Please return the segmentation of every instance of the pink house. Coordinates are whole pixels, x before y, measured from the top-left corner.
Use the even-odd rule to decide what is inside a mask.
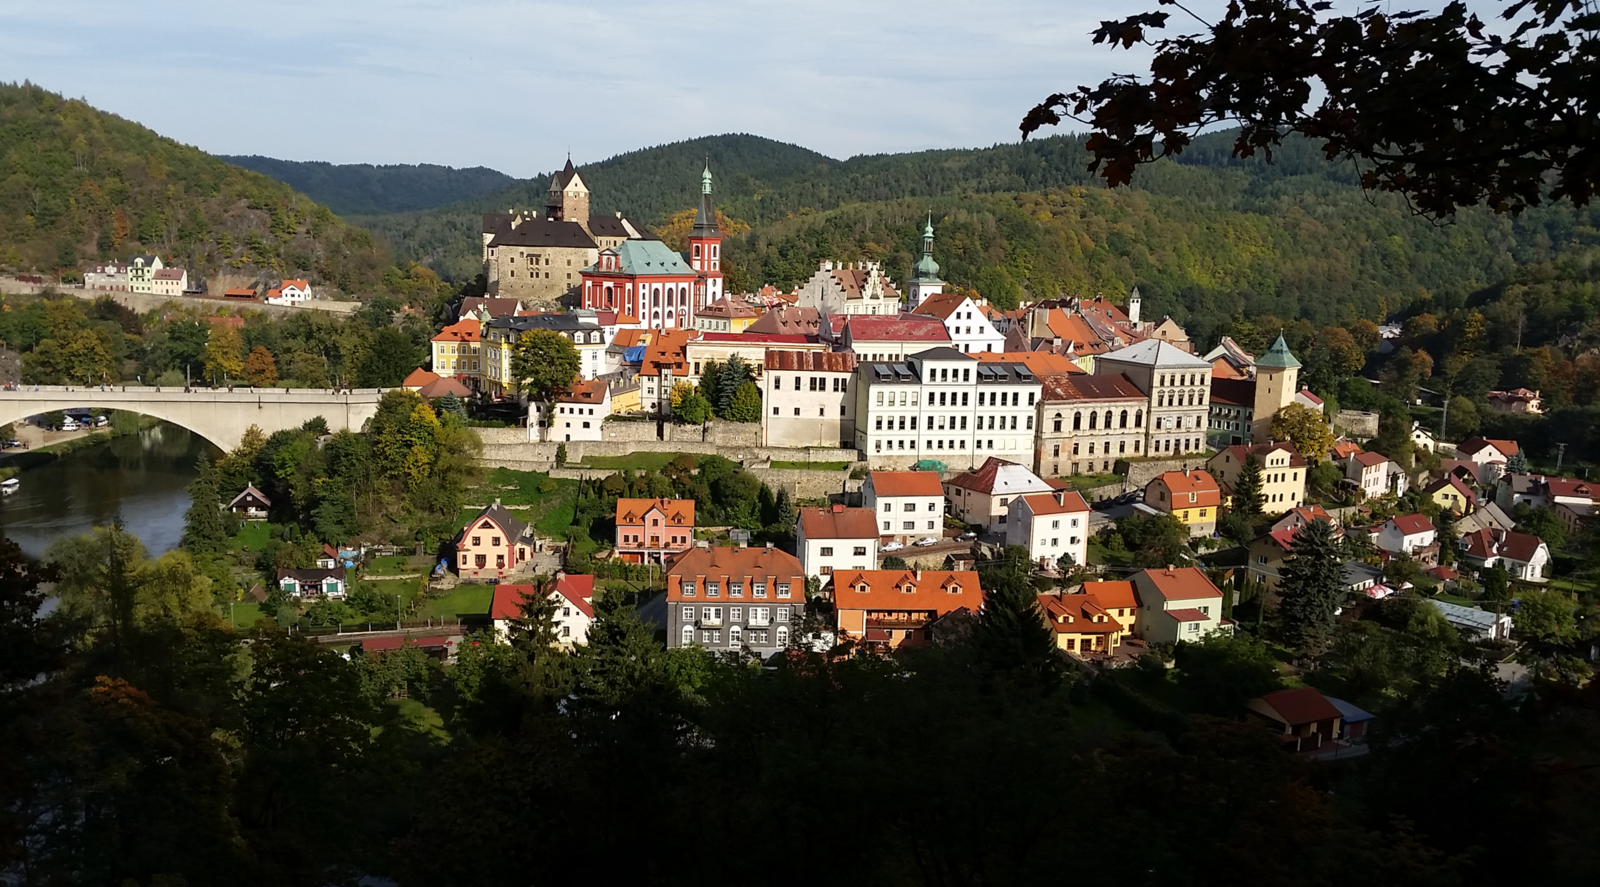
[[[672,556],[692,547],[695,522],[695,500],[620,498],[616,507],[616,549],[624,561],[635,563],[655,562],[664,563]]]
[[[502,577],[519,565],[526,562],[535,545],[529,526],[515,518],[497,500],[469,522],[458,537],[455,544],[457,573],[463,578]]]

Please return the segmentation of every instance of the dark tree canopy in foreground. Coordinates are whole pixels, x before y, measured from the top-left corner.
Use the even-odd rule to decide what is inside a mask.
[[[1241,158],[1271,152],[1285,135],[1296,132],[1322,141],[1327,157],[1356,160],[1366,188],[1402,193],[1424,214],[1439,217],[1478,203],[1504,213],[1562,197],[1582,206],[1593,197],[1600,172],[1600,85],[1600,9],[1582,0],[1505,0],[1501,23],[1486,24],[1457,0],[1433,16],[1371,4],[1353,15],[1333,14],[1330,3],[1301,0],[1233,0],[1219,21],[1206,23],[1198,34],[1152,39],[1150,33],[1168,27],[1169,13],[1149,12],[1100,24],[1093,41],[1130,48],[1142,43],[1155,49],[1148,78],[1120,75],[1070,93],[1052,95],[1028,113],[1020,126],[1024,136],[1067,117],[1092,125],[1091,164],[1111,185],[1126,184],[1139,164],[1182,152],[1199,129],[1224,122],[1241,125],[1233,150]]]

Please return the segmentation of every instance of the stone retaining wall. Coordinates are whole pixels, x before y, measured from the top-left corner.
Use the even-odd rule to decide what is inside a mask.
[[[310,310],[337,313],[350,313],[362,308],[362,303],[356,301],[342,302],[324,299],[314,299],[302,306],[284,306],[253,302],[238,302],[206,297],[161,295],[89,288],[67,285],[38,285],[7,279],[0,286],[6,294],[39,294],[48,289],[60,294],[91,302],[109,296],[118,303],[140,314],[148,313],[170,303],[212,314],[226,308],[233,316],[249,311],[263,312],[276,317]]]
[[[798,500],[826,499],[832,495],[859,493],[865,479],[851,479],[849,470],[781,469],[755,467],[747,469],[773,491],[787,490],[792,498]]]
[[[1132,461],[1118,460],[1115,466],[1116,473],[1126,476],[1125,489],[1142,489],[1152,480],[1161,474],[1170,471],[1181,471],[1187,469],[1204,469],[1210,454],[1194,454],[1186,457],[1151,461]]]
[[[1379,428],[1379,413],[1350,410],[1339,410],[1332,423],[1336,429],[1342,430],[1349,435],[1365,439],[1377,436]]]

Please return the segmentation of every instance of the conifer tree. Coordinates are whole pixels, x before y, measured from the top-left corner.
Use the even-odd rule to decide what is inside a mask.
[[[761,395],[758,387],[754,382],[746,381],[739,386],[731,400],[729,408],[725,412],[725,418],[731,421],[747,423],[759,422],[761,415]]]
[[[605,706],[615,706],[636,698],[653,694],[666,686],[664,650],[656,643],[653,628],[642,621],[632,606],[625,603],[620,592],[598,593],[594,601],[595,618],[590,626],[579,673],[576,677],[578,697]]]
[[[1247,458],[1237,482],[1234,486],[1232,498],[1232,508],[1233,512],[1247,518],[1258,516],[1263,513],[1261,466],[1256,456],[1252,454]]]
[[[566,688],[568,681],[567,658],[559,643],[555,625],[556,603],[553,596],[554,586],[550,576],[536,576],[531,591],[524,594],[517,618],[510,620],[507,637],[515,653],[514,679],[524,691],[536,696],[557,695]]]
[[[219,554],[226,549],[228,534],[220,503],[219,472],[206,453],[202,453],[197,463],[198,475],[190,487],[191,504],[185,515],[185,527],[182,539],[182,546],[193,554],[200,555]]]
[[[1319,655],[1331,642],[1338,605],[1344,586],[1341,545],[1328,521],[1318,519],[1299,531],[1293,541],[1282,571],[1280,619],[1285,640],[1308,655]]]
[[[980,656],[996,670],[1035,673],[1047,672],[1057,661],[1055,639],[1038,604],[1032,580],[1032,564],[1026,549],[1020,546],[1008,546],[997,564],[981,572],[985,596],[984,610],[977,626],[975,638]]]
[[[1528,474],[1530,470],[1528,459],[1523,451],[1519,448],[1518,452],[1512,455],[1507,459],[1506,466],[1506,472],[1509,474]]]

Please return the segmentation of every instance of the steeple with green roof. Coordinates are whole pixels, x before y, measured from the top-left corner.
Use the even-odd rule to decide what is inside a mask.
[[[1281,333],[1264,356],[1256,361],[1256,368],[1279,369],[1300,368],[1302,365],[1290,351],[1283,335]]]
[[[923,245],[922,256],[913,266],[913,276],[907,287],[912,307],[919,305],[930,296],[941,294],[945,282],[939,278],[940,266],[933,257],[934,234],[930,212],[923,234]]]

